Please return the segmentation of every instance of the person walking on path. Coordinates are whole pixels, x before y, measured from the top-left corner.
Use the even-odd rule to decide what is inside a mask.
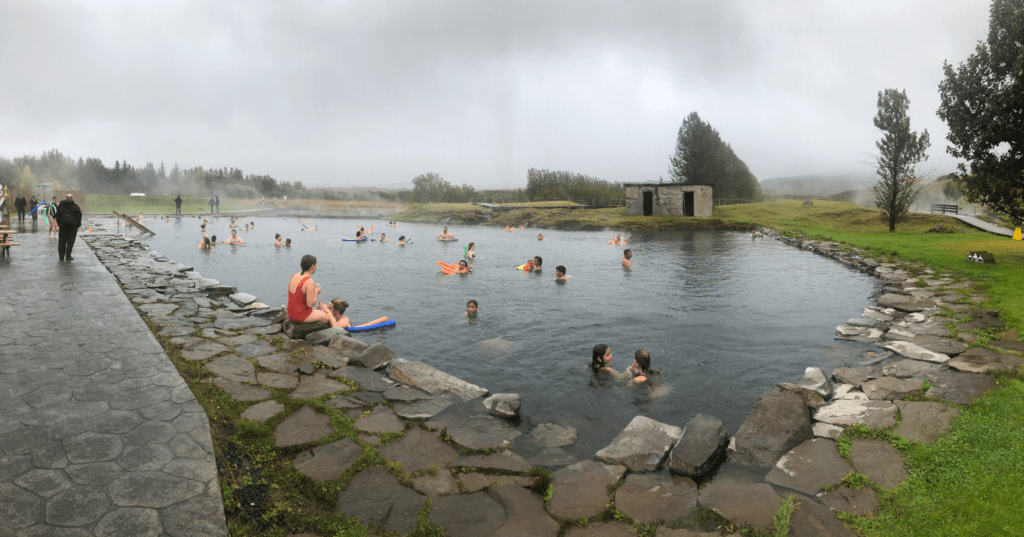
[[[215,198],[216,212],[219,213],[219,207],[220,203],[219,199],[219,195],[218,194]]]
[[[60,260],[73,260],[71,253],[76,239],[78,230],[81,225],[82,219],[82,212],[78,205],[74,202],[72,194],[68,193],[64,201],[60,202],[57,208],[56,217],[58,228],[58,252]]]
[[[18,214],[19,221],[24,221],[25,217],[25,209],[27,202],[23,196],[19,195],[15,200],[14,204]]]
[[[215,200],[212,196],[208,203],[210,207],[210,212],[213,213],[214,211]]]
[[[176,206],[176,214],[182,214],[181,209],[182,199],[179,194],[178,194],[174,201]]]
[[[37,223],[38,217],[38,212],[35,208],[40,204],[33,194],[30,198],[28,205],[31,209],[30,211],[31,213],[33,223]]]
[[[58,227],[56,219],[56,212],[58,204],[57,198],[55,195],[45,209],[48,222],[48,239],[52,233],[53,238],[57,238],[58,232]]]

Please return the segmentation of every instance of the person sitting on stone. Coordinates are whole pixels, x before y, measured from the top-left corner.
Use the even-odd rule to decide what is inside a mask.
[[[353,327],[349,318],[343,314],[349,306],[349,302],[339,299],[334,299],[330,301],[330,305],[324,304],[319,304],[319,309],[329,316],[329,322],[332,327],[344,328]],[[385,316],[356,326],[361,327],[369,326],[387,321],[389,319]]]
[[[297,323],[319,322],[330,323],[330,315],[323,310],[317,300],[321,290],[320,286],[313,281],[311,277],[317,270],[317,260],[315,256],[307,254],[301,258],[300,263],[301,272],[291,276],[288,285],[288,316],[291,321]]]

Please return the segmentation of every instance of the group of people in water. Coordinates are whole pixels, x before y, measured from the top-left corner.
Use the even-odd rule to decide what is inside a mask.
[[[321,303],[318,299],[322,288],[311,279],[317,268],[317,257],[306,253],[300,260],[300,272],[292,275],[288,283],[288,295],[287,311],[289,319],[293,322],[322,322],[328,324],[332,327],[347,328],[354,326],[344,313],[350,304],[346,301],[339,299],[333,299],[328,303]],[[382,317],[356,326],[368,326],[388,321],[387,317]]]
[[[652,368],[650,352],[644,349],[640,349],[634,352],[634,363],[621,373],[611,367],[612,355],[610,347],[605,344],[598,344],[593,349],[590,367],[594,373],[610,375],[614,378],[627,380],[631,384],[641,384],[652,385],[660,375],[660,370]]]

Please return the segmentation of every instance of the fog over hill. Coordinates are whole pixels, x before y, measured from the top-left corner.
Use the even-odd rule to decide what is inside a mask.
[[[843,175],[839,174],[827,175],[812,175],[785,177],[776,177],[760,181],[761,189],[765,196],[778,195],[795,196],[824,197],[831,196],[845,191],[866,189],[878,181],[878,176],[873,173],[869,172],[862,175]]]

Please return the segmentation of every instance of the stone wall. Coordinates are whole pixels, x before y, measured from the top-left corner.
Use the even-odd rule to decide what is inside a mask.
[[[625,196],[626,214],[643,214],[643,192],[653,192],[653,214],[685,215],[685,193],[694,192],[694,204],[693,211],[695,217],[708,218],[712,216],[713,200],[713,187],[706,185],[654,184],[636,184],[627,186]]]

